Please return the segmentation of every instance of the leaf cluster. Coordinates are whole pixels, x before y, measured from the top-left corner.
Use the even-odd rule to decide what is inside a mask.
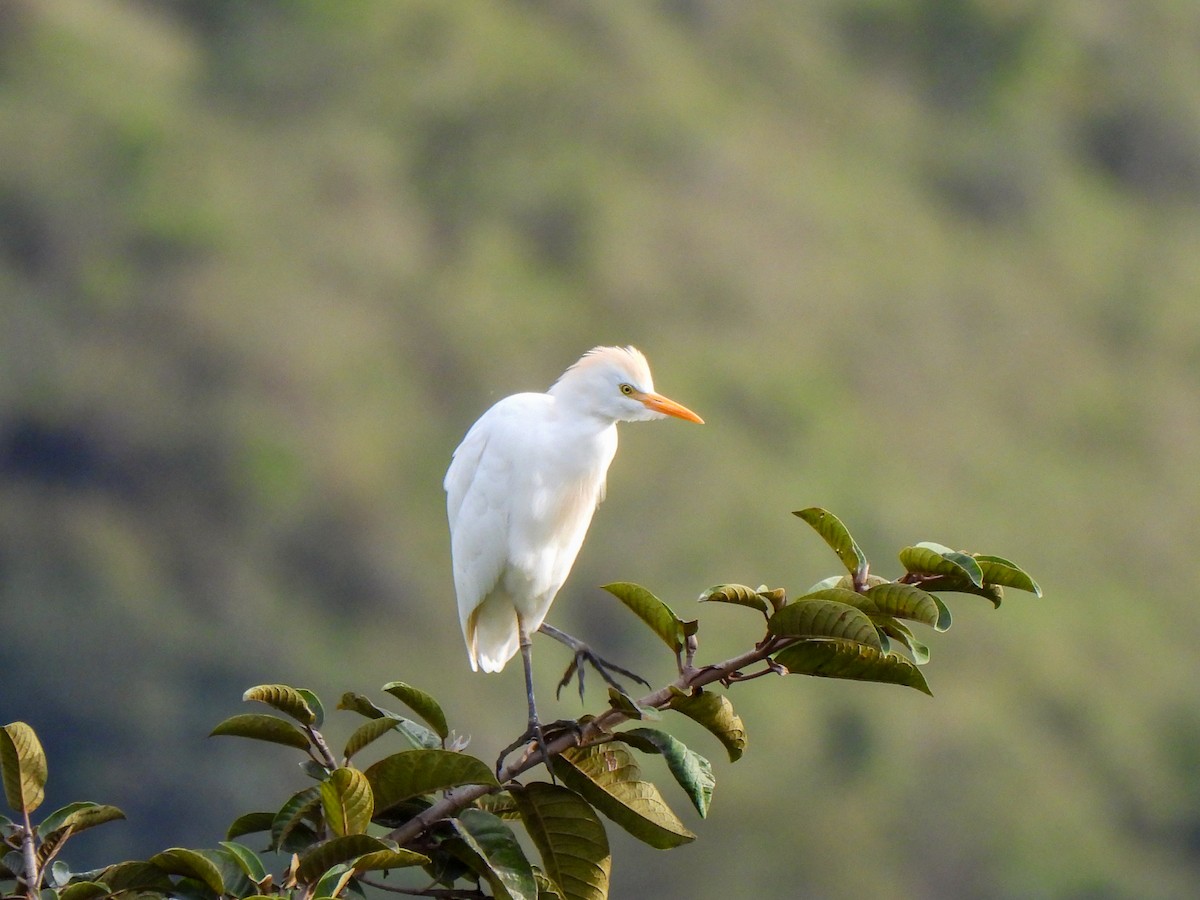
[[[47,758],[34,729],[26,723],[17,721],[4,726],[0,731],[0,765],[6,802],[19,818],[15,821],[0,816],[0,882],[13,881],[23,896],[37,898],[43,888],[66,900],[86,900],[107,894],[107,889],[94,888],[87,877],[73,875],[66,863],[57,858],[68,841],[77,834],[104,823],[124,818],[124,813],[116,807],[89,802],[75,802],[52,812],[34,826],[31,815],[42,806],[48,774]]]
[[[669,849],[696,839],[641,767],[641,757],[658,755],[700,818],[707,815],[716,785],[711,762],[668,732],[642,724],[673,713],[693,720],[712,733],[733,763],[745,753],[748,735],[726,692],[734,685],[772,674],[794,674],[898,684],[931,693],[921,669],[931,654],[912,629],[913,623],[941,632],[950,628],[951,614],[938,592],[975,593],[999,606],[1005,586],[1040,594],[1040,588],[1019,566],[1001,557],[965,553],[926,541],[901,550],[903,573],[893,581],[872,574],[867,558],[841,521],[823,508],[797,511],[833,550],[845,569],[790,600],[784,590],[725,583],[701,593],[700,602],[730,604],[762,615],[763,632],[744,653],[716,664],[696,665],[700,622],[682,618],[646,588],[622,581],[605,587],[664,643],[673,657],[678,678],[641,698],[610,688],[608,709],[547,730],[546,747],[528,744],[514,762],[493,766],[466,752],[434,696],[402,681],[381,688],[405,708],[395,712],[358,693],[344,693],[336,708],[358,718],[336,754],[326,735],[324,705],[312,691],[269,683],[248,689],[242,699],[271,709],[230,716],[211,732],[278,744],[303,753],[302,768],[310,780],[275,809],[245,813],[232,823],[223,841],[208,849],[169,848],[143,861],[124,862],[77,874],[56,858],[70,836],[123,815],[113,807],[77,802],[50,815],[34,829],[28,817],[41,804],[48,769],[34,729],[17,721],[0,730],[0,759],[6,798],[21,820],[0,822],[6,853],[0,861],[0,879],[11,879],[23,896],[86,900],[122,895],[217,900],[228,897],[338,898],[379,886],[406,894],[455,898],[601,900],[608,895],[611,860],[605,819],[654,848]],[[360,753],[390,741],[403,746],[361,766]],[[550,782],[520,778],[547,761]],[[285,860],[272,871],[271,858]]]

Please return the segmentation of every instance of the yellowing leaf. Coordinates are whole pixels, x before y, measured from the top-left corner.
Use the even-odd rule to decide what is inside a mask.
[[[590,805],[576,793],[564,787],[540,782],[534,782],[511,792],[529,835],[541,856],[545,873],[553,882],[564,900],[607,900],[611,867],[611,857],[604,827]]]
[[[640,768],[631,753],[617,742],[582,748],[573,748],[552,760],[553,771],[564,783],[582,796],[598,810],[638,839],[658,849],[669,849],[694,840],[695,836],[678,818],[667,804],[654,784],[642,778]]]
[[[45,755],[39,740],[32,727],[23,722],[15,722],[0,728],[0,766],[6,798],[10,807],[17,812],[27,813],[36,810],[43,801],[48,769]]]
[[[373,816],[374,804],[371,788],[364,774],[353,768],[338,768],[320,786],[321,798],[327,824],[335,835],[343,836],[365,832]]]
[[[243,701],[258,701],[268,705],[292,717],[304,725],[314,725],[318,718],[317,713],[310,705],[303,692],[286,685],[276,684],[265,684],[248,689],[243,696]]]
[[[708,691],[701,691],[691,695],[677,695],[670,701],[670,707],[691,718],[714,734],[726,749],[731,762],[737,761],[743,754],[747,741],[747,736],[742,720],[734,712],[731,702],[724,695]]]

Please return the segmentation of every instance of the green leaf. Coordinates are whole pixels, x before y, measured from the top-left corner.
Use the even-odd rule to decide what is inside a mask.
[[[917,586],[893,582],[886,582],[866,590],[865,596],[871,603],[875,611],[890,616],[917,621],[934,628],[939,632],[945,632],[951,625],[950,611],[940,599]]]
[[[332,900],[340,896],[354,876],[354,871],[347,865],[343,863],[338,863],[326,870],[318,879],[309,892],[310,896],[319,900]]]
[[[225,837],[230,841],[247,834],[270,831],[275,817],[274,813],[261,811],[248,813],[238,817],[230,826]]]
[[[61,850],[63,845],[70,836],[70,831],[66,829],[60,829],[52,832],[37,848],[36,857],[39,867],[43,867],[56,854]]]
[[[225,887],[220,871],[214,863],[196,851],[183,848],[169,848],[149,858],[148,863],[171,875],[178,875],[198,880],[215,893],[219,895],[225,893]]]
[[[42,821],[37,830],[41,843],[37,850],[39,864],[43,863],[61,850],[61,846],[67,839],[75,834],[106,822],[125,818],[124,813],[116,807],[88,802],[77,802],[57,810]]]
[[[747,735],[741,719],[734,712],[731,702],[724,695],[702,690],[690,695],[677,695],[670,701],[670,707],[692,719],[707,729],[718,738],[726,749],[731,762],[736,762],[743,754],[747,741]]]
[[[110,890],[108,886],[102,883],[93,881],[80,881],[68,885],[61,889],[58,894],[59,900],[97,900],[97,898],[110,896]]]
[[[833,575],[821,580],[810,587],[800,596],[815,594],[821,591],[834,588],[838,588],[853,591],[853,580],[850,576],[844,575]]]
[[[224,720],[211,731],[209,736],[238,736],[276,743],[304,750],[309,749],[309,740],[305,733],[294,725],[276,716],[265,714],[239,714]]]
[[[302,826],[305,821],[316,824],[321,806],[321,792],[319,786],[314,786],[293,794],[274,816],[271,825],[272,849],[281,850],[296,849],[296,841],[288,841],[293,834],[299,832],[299,836],[306,836],[306,831]]]
[[[345,692],[338,703],[337,709],[352,711],[371,719],[377,719],[387,717],[396,717],[394,714],[377,706],[365,696],[356,692]]]
[[[401,717],[397,717],[396,729],[415,749],[442,749],[442,740],[431,730],[417,722]]]
[[[923,676],[914,664],[901,656],[885,653],[860,643],[831,639],[819,639],[799,642],[776,653],[773,659],[794,674],[896,684],[912,687],[927,694],[932,694]]]
[[[409,798],[465,784],[499,785],[489,765],[474,757],[446,750],[425,749],[406,751],[391,755],[375,763],[364,772],[374,795],[376,812],[381,812]]]
[[[534,866],[534,873],[538,891],[538,900],[564,900],[563,895],[547,875],[538,868]]]
[[[1040,587],[1027,573],[1014,563],[1001,557],[982,554],[974,554],[974,558],[982,569],[984,584],[1007,586],[1032,593],[1039,598],[1043,595]]]
[[[10,808],[17,812],[28,813],[37,809],[43,801],[48,771],[46,757],[35,731],[28,724],[18,721],[9,724],[0,729],[0,767],[6,798]]]
[[[346,760],[350,759],[366,746],[385,734],[396,729],[398,722],[388,717],[371,719],[358,727],[348,739],[343,754]]]
[[[243,702],[258,701],[270,706],[292,717],[303,725],[314,726],[318,718],[317,713],[310,705],[305,695],[316,698],[309,692],[302,692],[287,685],[275,684],[267,684],[254,687],[246,691],[243,696]]]
[[[982,570],[974,558],[969,555],[932,542],[923,542],[900,550],[899,558],[906,571],[917,574],[950,576],[964,579],[977,588],[983,588],[983,575]]]
[[[221,876],[222,881],[225,886],[225,894],[237,897],[243,897],[249,894],[258,892],[258,884],[250,879],[238,857],[231,850],[222,847],[215,849],[201,849],[196,851],[216,866]],[[207,891],[202,891],[207,900]]]
[[[687,633],[687,626],[693,624],[683,622],[667,605],[648,590],[638,585],[625,582],[618,582],[604,585],[603,589],[615,596],[640,618],[677,654],[681,652]]]
[[[502,819],[480,809],[466,809],[453,822],[457,832],[469,852],[473,869],[489,883],[493,896],[499,900],[537,900],[538,892],[532,866],[526,857],[514,833]]]
[[[321,702],[315,693],[307,689],[300,688],[295,690],[303,699],[308,706],[314,717],[314,721],[310,724],[315,728],[320,728],[324,723],[325,716],[323,706]]]
[[[769,632],[781,637],[824,637],[845,639],[880,649],[880,641],[875,626],[865,613],[854,605],[834,598],[848,595],[856,603],[861,602],[856,592],[833,588],[799,598],[774,613],[767,622]]]
[[[867,559],[843,523],[833,513],[818,507],[810,507],[793,513],[809,524],[836,553],[851,575],[857,576],[867,571]]]
[[[757,610],[765,616],[770,614],[771,606],[768,601],[756,590],[742,584],[723,584],[711,587],[702,593],[699,598],[699,602],[719,602],[743,606]]]
[[[707,759],[689,748],[681,741],[669,734],[655,729],[640,727],[616,734],[613,738],[627,743],[645,752],[655,752],[663,756],[672,775],[685,792],[701,817],[706,817],[715,785],[711,764]]]
[[[219,844],[226,850],[244,874],[258,886],[268,875],[264,865],[258,855],[245,845],[232,841],[223,841]]]
[[[116,807],[83,801],[73,803],[56,811],[43,819],[37,829],[39,836],[44,840],[55,831],[70,827],[74,834],[106,822],[125,818],[124,813]]]
[[[318,762],[313,757],[300,762],[300,768],[307,776],[318,782],[323,782],[331,770],[326,768],[323,764]]]
[[[610,706],[632,719],[657,721],[662,717],[656,707],[639,704],[634,698],[620,690],[610,686],[608,692]]]
[[[24,859],[22,853],[17,850],[10,850],[0,856],[0,879],[9,879],[18,877],[18,873],[24,873]],[[0,851],[4,848],[0,846]]]
[[[416,749],[441,749],[443,740],[436,734],[424,726],[390,711],[378,707],[363,695],[353,692],[346,692],[342,697],[337,708],[353,711],[374,720],[385,718],[395,723],[393,727],[407,739]]]
[[[590,805],[578,795],[567,788],[542,782],[535,782],[511,791],[529,836],[540,853],[544,869],[565,900],[606,900],[608,893],[611,864],[611,857],[604,827]]]
[[[387,842],[365,834],[354,834],[345,836],[336,837],[318,844],[302,854],[297,872],[298,879],[303,883],[312,883],[334,866],[345,863],[350,863],[367,854],[382,851],[393,851],[399,848],[392,842]]]
[[[64,860],[56,860],[50,866],[48,874],[49,883],[56,888],[60,888],[68,883],[72,877],[69,865]]]
[[[993,603],[994,608],[998,608],[1001,604],[1003,599],[1003,590],[1001,586],[993,584],[975,585],[964,575],[931,575],[922,577],[921,586],[924,590],[931,592],[954,592],[970,594],[981,596]]]
[[[781,588],[768,589],[765,585],[760,585],[758,589],[759,595],[770,603],[773,611],[778,609],[785,605],[787,601],[785,589]]]
[[[618,743],[612,742],[583,748],[572,748],[551,760],[553,771],[566,785],[577,792],[595,808],[640,840],[658,849],[669,849],[694,840],[695,836],[668,806],[655,785],[642,777],[641,770],[632,754]]]
[[[505,791],[497,791],[477,798],[474,805],[503,819],[514,819],[520,817],[512,797]]]
[[[107,885],[114,895],[126,892],[155,892],[168,895],[172,889],[172,884],[167,872],[152,863],[143,861],[127,861],[106,867],[99,875],[98,881]]]
[[[419,715],[433,730],[442,741],[450,734],[443,710],[435,699],[429,694],[403,682],[395,681],[384,686],[383,690],[398,699]]]
[[[930,652],[927,646],[915,638],[910,630],[900,621],[893,619],[879,625],[888,636],[902,643],[912,655],[914,663],[919,666],[928,663],[930,656]]]
[[[393,849],[389,848],[368,853],[357,858],[353,863],[353,867],[356,872],[387,870],[430,864],[430,858],[424,854],[401,848]]]
[[[354,768],[337,768],[320,786],[321,799],[327,825],[335,835],[342,836],[365,832],[373,816],[374,804],[371,788],[364,774]]]

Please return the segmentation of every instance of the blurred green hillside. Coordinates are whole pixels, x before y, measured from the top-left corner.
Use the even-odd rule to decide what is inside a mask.
[[[450,452],[474,418],[503,394],[545,387],[591,345],[630,342],[648,353],[660,389],[703,414],[708,425],[625,426],[606,501],[551,619],[660,682],[670,666],[628,614],[594,586],[619,579],[643,583],[684,613],[704,587],[728,581],[802,589],[837,570],[837,560],[788,511],[819,504],[842,516],[886,575],[900,546],[922,539],[1011,557],[1040,579],[1047,598],[959,599],[954,630],[932,638],[931,699],[903,688],[790,678],[731,694],[751,736],[746,759],[731,767],[705,733],[677,732],[715,762],[718,790],[698,842],[664,856],[614,831],[614,897],[1170,898],[1191,896],[1200,878],[1200,620],[1194,618],[1200,414],[1200,6],[1186,0],[758,0],[444,2],[440,0],[0,0],[0,721],[30,721],[51,758],[49,807],[84,798],[122,806],[131,821],[72,845],[76,866],[217,841],[235,814],[276,805],[305,780],[281,778],[284,750],[204,737],[251,684],[277,680],[310,687],[328,700],[398,678],[433,689],[482,757],[524,726],[519,666],[493,677],[470,674],[454,611],[441,483]],[[701,658],[717,658],[755,636],[736,610],[702,609]],[[550,715],[580,715],[578,700],[549,701],[562,653],[540,645],[540,689]],[[222,784],[217,772],[237,760],[239,780]]]

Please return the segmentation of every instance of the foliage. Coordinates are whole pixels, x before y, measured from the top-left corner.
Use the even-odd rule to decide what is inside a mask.
[[[697,666],[699,620],[685,620],[645,588],[623,582],[607,588],[671,649],[679,677],[639,699],[612,689],[607,710],[549,728],[546,748],[528,745],[514,762],[497,761],[496,767],[466,753],[450,729],[441,705],[430,693],[400,681],[383,686],[421,720],[381,707],[358,693],[344,693],[337,709],[361,717],[338,757],[323,733],[324,705],[313,692],[276,683],[252,687],[242,696],[275,712],[237,714],[216,725],[211,735],[242,737],[286,746],[304,752],[303,770],[314,783],[291,794],[277,809],[244,813],[231,824],[224,841],[209,849],[168,848],[148,858],[75,874],[57,857],[69,838],[92,826],[123,817],[118,809],[93,803],[72,803],[33,826],[29,817],[42,803],[47,774],[46,758],[31,726],[17,721],[0,730],[0,759],[7,802],[20,818],[0,825],[7,848],[0,874],[29,899],[91,900],[125,894],[211,900],[227,897],[334,898],[378,884],[403,893],[466,898],[600,900],[608,895],[611,859],[604,818],[655,849],[675,848],[696,838],[640,769],[638,754],[663,755],[669,772],[702,819],[708,812],[715,785],[712,766],[703,756],[660,728],[624,725],[673,712],[693,719],[711,732],[735,762],[747,747],[746,729],[726,694],[714,691],[769,675],[803,675],[898,684],[932,693],[919,668],[930,655],[904,622],[916,622],[943,632],[950,626],[950,611],[932,591],[982,594],[998,606],[1006,586],[1041,594],[1039,586],[1017,565],[1000,557],[966,553],[924,542],[900,551],[905,572],[892,582],[871,574],[867,558],[843,524],[828,511],[812,508],[796,512],[827,542],[847,569],[789,601],[784,590],[728,584],[705,590],[700,601],[731,604],[764,615],[766,629],[745,652],[720,662]],[[385,738],[409,745],[360,767],[358,754]],[[532,863],[513,829],[523,827],[541,859]],[[546,760],[552,781],[518,780]],[[413,887],[409,871],[420,869],[425,887]],[[271,870],[270,855],[283,855],[281,867]],[[264,850],[251,849],[245,837],[254,836]]]
[[[660,855],[619,834],[614,892],[630,896],[763,894],[802,871],[812,895],[1040,896],[1185,897],[1200,880],[1200,699],[1189,601],[1200,589],[1194,561],[1200,336],[1200,104],[1196,103],[1200,4],[1166,0],[1059,3],[917,0],[446,3],[5,0],[0,7],[0,270],[0,627],[9,636],[0,688],[0,720],[35,723],[54,765],[50,806],[91,795],[124,808],[131,823],[98,830],[69,852],[88,864],[203,843],[239,803],[264,808],[288,786],[268,744],[160,835],[186,781],[241,742],[197,742],[246,686],[274,679],[312,687],[325,698],[429,671],[457,649],[445,621],[447,545],[435,522],[447,455],[490,397],[542,387],[594,342],[633,342],[649,352],[663,385],[693,404],[714,427],[691,436],[627,430],[611,487],[554,623],[614,649],[637,625],[586,587],[627,578],[672,599],[721,580],[803,586],[788,557],[795,535],[749,510],[795,485],[848,518],[865,547],[886,546],[880,535],[933,536],[952,510],[956,545],[1000,549],[1055,581],[1044,621],[973,641],[986,607],[955,607],[955,642],[935,648],[938,671],[953,670],[923,731],[905,726],[920,692],[806,690],[786,716],[770,716],[764,691],[732,699],[753,732],[755,764],[724,784],[704,837],[738,847],[738,865],[714,875],[686,865],[666,884]],[[475,732],[499,735],[511,692],[449,664],[431,689],[481,708]],[[786,765],[820,766],[849,746],[858,761],[805,793],[804,814],[825,827],[796,831],[796,808],[775,789]],[[742,797],[770,838],[740,844]],[[721,645],[723,609],[704,613],[705,653]],[[1148,585],[1168,585],[1145,614],[1131,615]],[[147,754],[137,778],[128,777],[128,746]],[[855,833],[855,860],[834,835]],[[988,678],[1001,660],[1016,677]]]

